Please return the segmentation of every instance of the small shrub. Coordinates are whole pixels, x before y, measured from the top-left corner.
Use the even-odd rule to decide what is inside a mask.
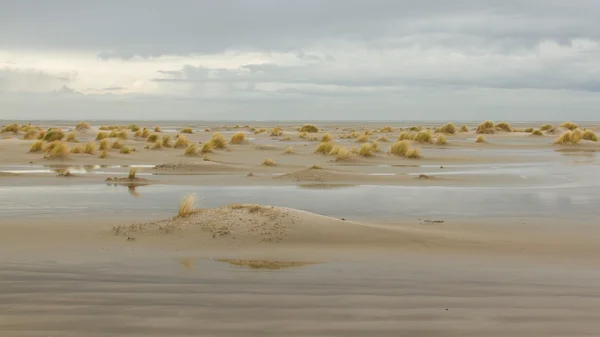
[[[116,149],[121,149],[123,146],[118,139],[116,140],[112,143],[111,148]]]
[[[293,154],[294,152],[294,151],[293,147],[287,147],[284,153],[287,154]]]
[[[39,140],[43,140],[44,136],[45,138],[46,131],[44,130],[42,130],[38,135],[37,139]]]
[[[13,124],[10,124],[3,127],[0,131],[0,133],[11,132],[14,134],[17,134],[20,130],[19,124],[15,124],[17,123]]]
[[[479,124],[476,130],[476,133],[479,134],[489,134],[494,133],[494,122],[488,120]]]
[[[393,128],[390,126],[386,126],[381,129],[380,130],[381,133],[389,133],[393,132]]]
[[[529,133],[531,133],[535,130],[532,128],[526,128],[525,127],[524,132]]]
[[[572,131],[578,128],[579,126],[575,123],[568,121],[561,124],[560,123],[560,127],[565,128]]]
[[[57,141],[52,142],[47,148],[45,158],[52,159],[63,159],[67,157],[69,153],[69,149],[66,143],[57,140]]]
[[[96,153],[96,147],[95,143],[91,142],[89,143],[87,143],[84,149],[84,153],[93,155],[94,154]]]
[[[183,135],[179,135],[176,140],[174,146],[176,148],[187,148],[189,144],[189,143],[188,139],[184,136]]]
[[[186,217],[193,213],[194,211],[195,204],[196,200],[196,195],[194,194],[188,194],[188,195],[181,199],[178,210],[177,215],[179,217]]]
[[[81,146],[77,146],[71,149],[71,153],[76,154],[80,154],[84,152],[84,150]]]
[[[307,132],[299,132],[298,137],[301,139],[307,139],[308,135]]]
[[[158,140],[159,136],[159,135],[155,133],[156,134],[152,134],[147,137],[147,142],[150,143],[154,143]]]
[[[188,127],[187,128],[183,128],[180,132],[180,133],[184,133],[191,134],[193,133],[193,129]]]
[[[322,169],[322,167],[318,164],[313,164],[308,168],[313,169]]]
[[[26,140],[35,139],[37,135],[37,131],[34,129],[30,129],[28,130],[27,130],[24,136],[25,141]]]
[[[443,145],[447,144],[447,141],[445,135],[442,133],[441,133],[437,135],[436,144],[439,145]]]
[[[74,132],[70,132],[67,136],[67,142],[77,142],[76,135],[76,133]]]
[[[441,127],[440,126],[439,132],[447,134],[455,134],[456,132],[456,126],[452,123],[447,123],[447,124]]]
[[[152,145],[151,149],[154,150],[159,150],[163,148],[163,145],[162,140],[158,139],[160,140],[158,140]]]
[[[373,145],[370,143],[365,143],[363,144],[362,144],[359,150],[358,154],[363,157],[372,157],[373,155]]]
[[[116,138],[123,140],[127,140],[129,138],[128,136],[128,132],[125,130],[123,130],[121,131],[116,134]]]
[[[129,169],[128,175],[128,179],[133,180],[135,179],[138,171],[138,168],[133,167]]]
[[[260,134],[266,132],[266,129],[264,128],[259,128],[254,130],[254,134]]]
[[[184,155],[189,156],[193,156],[197,154],[198,150],[196,144],[190,144],[186,149],[184,153]]]
[[[424,129],[423,128],[422,126],[413,126],[415,127],[410,127],[409,130],[413,132],[419,132]]]
[[[102,150],[99,156],[99,158],[103,159],[107,157],[108,157],[108,151],[109,150],[105,149],[103,150]]]
[[[265,166],[276,166],[276,162],[269,158],[267,158],[263,161],[262,165]]]
[[[158,126],[156,126],[154,130],[155,133],[160,133],[161,132],[161,128]]]
[[[372,148],[373,152],[380,152],[380,143],[376,141],[372,143],[370,144],[372,144]]]
[[[127,128],[134,132],[136,132],[140,130],[141,129],[138,125],[134,124],[131,124],[127,126]]]
[[[108,137],[111,138],[117,138],[118,132],[116,130],[112,130],[109,135]]]
[[[138,130],[136,131],[135,131],[133,136],[136,138],[140,138],[142,134],[142,130]]]
[[[484,137],[485,136],[480,135],[476,138],[475,143],[485,143],[486,141]]]
[[[329,142],[333,141],[333,137],[328,133],[326,133],[322,136],[321,141],[322,142]]]
[[[29,152],[35,153],[36,152],[41,152],[43,148],[43,141],[37,141],[31,145],[30,148]]]
[[[512,132],[512,128],[511,125],[505,122],[501,122],[497,124],[496,123],[495,128],[506,132]]]
[[[65,136],[64,132],[62,130],[58,129],[49,129],[45,134],[43,138],[43,140],[47,141],[48,142],[58,141],[62,140]]]
[[[278,127],[276,127],[272,129],[270,133],[270,136],[279,136],[283,134],[283,131]]]
[[[107,150],[109,147],[109,143],[108,139],[104,139],[100,141],[99,145],[99,149],[100,151]]]
[[[150,130],[145,128],[144,128],[141,133],[140,138],[145,138],[149,137],[150,133]]]
[[[468,132],[469,130],[468,126],[463,125],[460,129],[460,132]]]
[[[301,127],[300,132],[315,133],[316,133],[320,130],[315,125],[309,124],[305,124],[305,125]]]
[[[122,154],[128,154],[132,152],[132,149],[131,148],[127,146],[122,146],[124,147],[121,147],[119,152]]]
[[[240,144],[244,143],[245,139],[245,133],[243,132],[236,132],[230,139],[230,143],[233,144]]]
[[[324,155],[329,154],[334,146],[334,143],[332,142],[322,142],[316,147],[315,152],[317,153],[326,154]]]
[[[391,145],[389,152],[394,155],[404,157],[409,149],[409,143],[405,140],[401,140]]]
[[[583,131],[582,135],[582,139],[591,141],[596,142],[598,141],[598,136],[591,130],[587,129]]]
[[[542,131],[547,131],[553,128],[553,125],[549,124],[545,124],[540,127],[541,132]]]
[[[399,141],[408,140],[414,140],[415,138],[415,134],[411,132],[409,132],[403,131],[405,132],[401,132],[397,140]]]
[[[543,134],[541,130],[535,130],[531,132],[532,135],[537,136],[542,136]]]
[[[109,137],[109,134],[106,132],[98,132],[96,136],[96,140],[101,140],[105,139]]]
[[[334,155],[336,156],[336,160],[345,160],[349,158],[350,158],[350,151],[344,147],[339,146],[335,146],[330,153],[330,155]]]
[[[384,137],[386,136],[382,136],[378,138],[377,141],[380,142],[389,142],[388,138]]]
[[[410,148],[406,153],[405,158],[412,159],[418,159],[422,157],[419,149],[417,148]]]
[[[369,136],[365,134],[364,134],[360,136],[356,139],[356,142],[363,143],[369,142]]]
[[[414,139],[414,141],[421,143],[431,143],[432,141],[432,137],[431,133],[427,130],[423,130],[423,131],[418,132]]]
[[[213,144],[213,147],[218,149],[222,149],[226,147],[226,141],[223,135],[219,133],[214,133],[211,138],[209,142]]]
[[[213,151],[214,146],[212,142],[208,142],[204,143],[202,148],[201,151],[202,154],[208,153],[212,153]]]
[[[77,124],[76,124],[75,128],[77,129],[75,130],[83,131],[91,128],[90,124],[89,124],[85,122],[81,122]]]
[[[161,143],[162,147],[169,148],[173,147],[172,140],[171,136],[165,135],[167,136],[163,136]]]

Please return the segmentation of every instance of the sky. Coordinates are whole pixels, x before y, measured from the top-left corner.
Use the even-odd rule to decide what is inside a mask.
[[[283,120],[600,120],[600,1],[594,0],[284,0],[86,0],[4,0],[0,2],[0,119]]]

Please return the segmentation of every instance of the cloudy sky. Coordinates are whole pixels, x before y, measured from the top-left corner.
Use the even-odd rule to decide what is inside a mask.
[[[5,0],[0,2],[0,119],[253,119],[441,120],[600,120],[600,1],[594,0],[265,0],[87,0]]]

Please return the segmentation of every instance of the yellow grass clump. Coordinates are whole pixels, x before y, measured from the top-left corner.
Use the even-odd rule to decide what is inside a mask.
[[[122,130],[117,133],[116,138],[118,138],[122,140],[127,140],[128,138],[128,132],[126,130]]]
[[[154,143],[151,147],[152,150],[159,150],[163,148],[162,142],[163,141],[159,139],[154,142]]]
[[[81,131],[86,130],[91,128],[90,124],[89,124],[85,122],[81,122],[77,124],[76,123],[75,129]]]
[[[372,157],[373,155],[373,144],[369,143],[365,143],[363,144],[362,144],[359,150],[358,154],[363,157]]]
[[[159,136],[159,135],[155,133],[156,134],[152,134],[147,137],[147,142],[150,143],[154,143],[158,140]]]
[[[133,180],[135,179],[139,168],[133,167],[129,169],[128,174],[128,179]]]
[[[71,153],[76,154],[80,154],[84,152],[84,148],[80,146],[76,146],[71,149]]]
[[[188,195],[182,198],[180,202],[177,214],[178,217],[186,217],[193,213],[194,211],[195,204],[197,199],[195,194],[188,194]]]
[[[356,137],[356,142],[363,143],[369,142],[369,136],[365,134],[362,135],[357,138]]]
[[[496,129],[498,129],[507,132],[512,132],[512,128],[511,125],[505,122],[501,122],[495,125]]]
[[[105,139],[109,137],[109,134],[106,132],[101,132],[103,131],[99,132],[98,132],[96,136],[96,140],[101,140]]]
[[[542,131],[538,129],[539,130],[535,130],[531,132],[532,135],[537,136],[541,136],[543,135]]]
[[[574,144],[572,145],[578,144],[581,139],[582,139],[582,132],[578,129],[573,129],[575,130],[570,130],[565,132],[557,138],[554,142],[554,144]]]
[[[598,136],[591,130],[587,129],[583,131],[582,135],[582,139],[597,142],[598,140]]]
[[[104,151],[102,150],[107,150],[109,147],[109,143],[108,139],[104,139],[100,141],[99,146],[99,150]]]
[[[530,127],[531,128],[525,128],[523,131],[527,133],[531,133],[535,130],[534,129]]]
[[[553,128],[553,125],[549,124],[545,124],[540,127],[541,132],[542,131],[547,131]]]
[[[421,130],[423,131],[418,132],[416,136],[414,137],[414,141],[421,143],[431,143],[432,141],[432,137],[431,133],[427,130]]]
[[[117,138],[118,132],[116,130],[112,130],[109,135],[108,137],[111,138]]]
[[[226,141],[223,135],[219,133],[214,133],[211,138],[210,141],[213,145],[213,147],[218,149],[222,149],[226,147]]]
[[[445,135],[442,133],[441,133],[437,135],[436,144],[439,145],[443,145],[447,144],[447,141]]]
[[[298,137],[302,139],[307,139],[308,135],[307,132],[299,132]]]
[[[38,135],[37,139],[39,140],[43,140],[44,136],[45,138],[46,130],[42,130]]]
[[[243,132],[237,132],[231,136],[230,141],[231,144],[240,144],[244,143],[245,139],[245,133]]]
[[[150,133],[150,130],[145,128],[141,131],[140,139],[141,138],[145,138],[149,137]]]
[[[579,126],[575,123],[568,121],[561,124],[560,123],[560,127],[565,128],[572,131],[573,130],[577,129]]]
[[[494,122],[488,120],[479,124],[476,130],[476,133],[479,134],[489,134],[494,133]]]
[[[335,146],[330,153],[330,155],[334,155],[336,156],[336,160],[346,160],[346,159],[350,158],[350,152],[347,148],[340,146]]]
[[[193,133],[193,129],[188,127],[187,128],[183,128],[180,132],[180,133],[184,133],[191,134]]]
[[[134,124],[130,124],[126,127],[129,129],[133,132],[136,132],[140,130],[141,129],[138,125]]]
[[[91,142],[89,143],[87,143],[84,149],[84,153],[93,155],[94,154],[96,153],[96,147],[95,143]]]
[[[397,140],[399,141],[408,140],[414,140],[415,136],[415,134],[411,132],[408,132],[405,131],[401,132]]]
[[[34,129],[30,129],[28,130],[27,130],[24,136],[25,141],[26,140],[35,139],[37,135],[37,131]]]
[[[288,146],[284,152],[286,154],[293,154],[294,152],[294,151],[293,147],[290,146],[289,148]]]
[[[406,153],[405,158],[412,159],[418,159],[422,157],[419,149],[417,148],[410,148]]]
[[[412,126],[414,127],[410,127],[409,130],[413,132],[418,132],[424,129],[423,128],[422,126]]]
[[[202,148],[201,151],[202,154],[208,153],[212,153],[214,146],[212,142],[207,142],[205,143],[204,143]]]
[[[378,140],[376,141],[381,142],[389,142],[389,139],[384,136],[382,136],[376,139]]]
[[[445,124],[444,126],[440,127],[439,131],[442,133],[449,134],[455,134],[456,132],[456,126],[452,123],[448,122],[450,123]]]
[[[99,156],[99,158],[103,159],[107,157],[108,157],[108,151],[109,150],[105,149],[103,150],[102,150]]]
[[[193,156],[197,154],[198,150],[196,144],[189,144],[184,153],[184,155],[189,156]]]
[[[62,140],[65,136],[64,132],[62,130],[58,129],[49,129],[45,134],[43,138],[44,141],[50,142]]]
[[[67,157],[69,153],[70,152],[68,147],[67,144],[61,141],[57,140],[49,144],[46,150],[46,153],[45,158],[50,159],[63,159]]]
[[[263,161],[262,165],[265,166],[276,166],[276,162],[273,160],[269,158],[267,158]]]
[[[120,142],[119,140],[116,140],[112,143],[111,148],[116,149],[121,149],[123,146]]]
[[[394,155],[404,157],[409,149],[409,144],[406,140],[402,140],[395,143],[390,146],[389,152]]]
[[[165,135],[167,136],[163,136],[161,143],[162,147],[169,148],[173,147],[172,140],[171,136]]]
[[[161,128],[158,126],[156,126],[154,130],[155,133],[160,133],[161,132]]]
[[[476,138],[475,143],[485,143],[486,141],[484,136],[480,135]]]
[[[70,132],[67,136],[67,142],[77,142],[76,135],[76,133],[74,132]]]
[[[188,139],[184,136],[183,135],[179,135],[176,140],[174,146],[176,148],[184,148],[188,147],[189,143]]]
[[[140,138],[142,134],[142,130],[138,130],[136,131],[135,131],[133,136],[136,138]]]
[[[316,133],[320,130],[315,125],[311,124],[306,124],[301,127],[300,132],[315,133]]]
[[[0,131],[0,133],[11,132],[14,134],[17,134],[20,130],[19,124],[15,124],[17,123],[13,124],[10,124],[3,127]]]
[[[132,152],[133,150],[131,148],[127,146],[123,146],[123,148],[122,146],[119,152],[122,154],[128,154]]]
[[[460,132],[468,132],[469,130],[468,126],[464,125],[460,128]]]
[[[322,136],[321,141],[322,142],[329,142],[333,141],[333,137],[328,133],[326,133]]]
[[[386,126],[381,129],[380,130],[381,133],[389,133],[393,132],[393,128],[390,126]]]
[[[380,152],[380,143],[376,141],[371,143],[372,144],[372,148],[374,152]]]
[[[43,141],[37,141],[31,145],[30,148],[29,152],[41,152],[43,148]]]
[[[315,152],[318,153],[325,154],[325,155],[329,154],[334,146],[334,143],[332,142],[322,142],[316,147]]]
[[[279,136],[283,134],[283,131],[278,127],[276,127],[272,129],[270,133],[270,136]]]
[[[266,128],[258,128],[254,130],[254,134],[260,134],[266,132]]]

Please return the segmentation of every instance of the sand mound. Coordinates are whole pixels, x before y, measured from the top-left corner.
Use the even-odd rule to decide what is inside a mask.
[[[157,165],[152,169],[158,174],[167,174],[171,173],[184,174],[194,174],[209,173],[228,172],[239,171],[243,169],[235,166],[211,161],[201,161],[197,162],[189,162],[169,163]]]
[[[314,169],[310,168],[277,176],[273,179],[287,180],[300,181],[325,182],[334,181],[344,181],[349,180],[352,178],[357,178],[361,175],[345,172],[336,171],[324,169]]]

